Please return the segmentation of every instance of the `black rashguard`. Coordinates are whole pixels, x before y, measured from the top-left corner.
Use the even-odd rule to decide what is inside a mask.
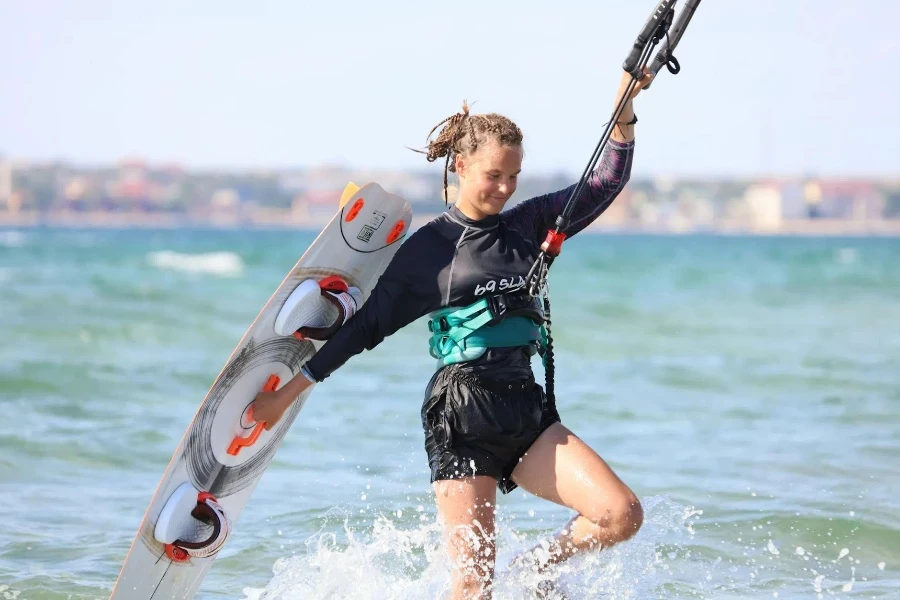
[[[540,246],[572,191],[573,186],[554,193],[529,199],[502,213],[479,220],[469,219],[454,206],[416,231],[399,249],[363,305],[304,366],[306,372],[317,381],[322,381],[352,357],[365,349],[371,350],[385,338],[420,317],[440,308],[468,306],[483,297],[498,294],[521,285],[538,254]],[[578,203],[566,233],[570,237],[588,225],[608,207],[629,179],[633,152],[633,143],[610,142]],[[461,369],[500,380],[521,378],[531,374],[530,353],[527,347],[490,349],[478,359],[459,365]],[[422,349],[427,352],[428,332],[422,329]]]

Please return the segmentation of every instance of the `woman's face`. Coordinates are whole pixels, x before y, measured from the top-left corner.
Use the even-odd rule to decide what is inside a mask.
[[[479,146],[474,154],[467,156],[457,156],[456,168],[460,181],[459,195],[456,205],[468,218],[479,219],[500,213],[511,196],[515,192],[523,158],[522,146],[501,145],[493,140]]]

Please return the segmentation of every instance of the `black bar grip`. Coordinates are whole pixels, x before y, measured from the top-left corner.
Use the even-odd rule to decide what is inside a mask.
[[[639,67],[639,63],[642,55],[656,32],[660,24],[669,14],[673,10],[677,0],[660,0],[660,1],[648,19],[640,33],[637,37],[631,50],[623,63],[623,69],[637,79],[641,78],[643,74]]]
[[[662,66],[668,62],[668,57],[672,51],[676,48],[686,29],[701,0],[688,0],[674,23],[669,32],[668,38],[657,53],[655,58],[648,67],[648,71],[654,76],[658,73]]]

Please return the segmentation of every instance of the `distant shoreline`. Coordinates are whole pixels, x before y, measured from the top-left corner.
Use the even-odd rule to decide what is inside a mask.
[[[109,229],[154,229],[289,230],[317,231],[322,229],[333,215],[323,215],[317,218],[297,218],[289,211],[268,210],[240,217],[230,214],[180,215],[159,213],[63,212],[38,213],[34,211],[14,213],[0,212],[0,228]],[[703,235],[833,237],[900,237],[900,220],[875,220],[809,219],[785,220],[778,224],[759,226],[747,222],[721,221],[712,224],[669,226],[662,224],[643,224],[606,222],[602,219],[586,229],[585,233],[648,235]],[[412,229],[417,229],[440,213],[414,216]]]

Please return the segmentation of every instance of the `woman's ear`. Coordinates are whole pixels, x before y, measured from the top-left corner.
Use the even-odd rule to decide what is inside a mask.
[[[465,178],[466,172],[465,172],[467,165],[464,157],[457,153],[454,158],[454,162],[455,168],[457,175],[461,178]]]

